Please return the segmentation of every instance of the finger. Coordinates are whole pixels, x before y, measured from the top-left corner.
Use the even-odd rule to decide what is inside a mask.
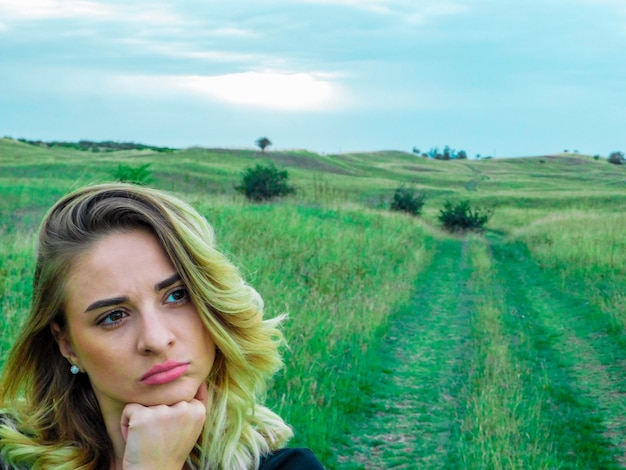
[[[200,385],[196,394],[194,398],[202,403],[206,408],[208,404],[208,386],[205,380]]]
[[[131,417],[133,413],[139,405],[133,404],[127,404],[123,409],[121,418],[120,422],[121,430],[124,440],[127,441],[129,430]]]
[[[130,417],[124,412],[123,411],[120,424],[121,426],[121,430],[124,441],[127,441],[128,436],[129,428]]]

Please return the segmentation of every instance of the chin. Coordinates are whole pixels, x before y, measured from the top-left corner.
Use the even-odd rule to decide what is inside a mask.
[[[191,401],[196,395],[199,385],[194,387],[188,383],[184,385],[181,384],[170,387],[164,386],[159,386],[162,390],[155,390],[146,396],[138,403],[144,406],[148,406],[165,405],[169,406],[184,401]]]

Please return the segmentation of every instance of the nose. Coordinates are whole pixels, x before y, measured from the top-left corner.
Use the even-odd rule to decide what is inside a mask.
[[[174,334],[168,323],[167,313],[159,311],[158,309],[144,309],[139,315],[140,320],[138,323],[137,348],[139,353],[144,354],[157,354],[165,350],[173,345],[176,339]]]

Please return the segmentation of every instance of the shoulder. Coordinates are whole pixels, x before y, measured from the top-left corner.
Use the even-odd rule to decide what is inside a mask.
[[[286,448],[277,450],[263,457],[259,470],[323,470],[323,466],[310,449],[304,448]]]

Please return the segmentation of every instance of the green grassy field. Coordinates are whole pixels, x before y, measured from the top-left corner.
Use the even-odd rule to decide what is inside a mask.
[[[476,161],[434,161],[399,152],[323,155],[306,152],[265,152],[195,148],[164,154],[147,150],[93,153],[61,148],[47,149],[0,138],[0,363],[29,304],[34,232],[45,210],[66,191],[90,183],[109,181],[120,163],[135,166],[150,163],[154,179],[152,186],[176,192],[195,205],[214,226],[220,244],[264,298],[268,317],[288,311],[286,367],[275,379],[267,400],[295,427],[294,446],[310,446],[329,469],[422,468],[621,468],[626,465],[626,360],[625,233],[626,169],[588,156],[570,155]],[[288,171],[298,193],[276,203],[252,205],[233,189],[245,167],[269,160]],[[474,204],[495,209],[484,235],[453,236],[440,231],[436,217],[445,200],[468,199]],[[387,211],[388,201],[399,184],[413,184],[427,195],[423,216],[417,219]]]

